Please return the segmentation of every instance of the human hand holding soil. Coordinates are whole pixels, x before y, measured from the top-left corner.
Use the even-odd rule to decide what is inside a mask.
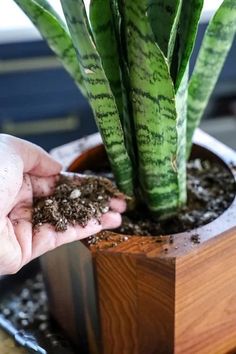
[[[86,226],[69,224],[64,232],[57,231],[56,227],[47,223],[34,229],[32,226],[32,213],[33,199],[39,197],[45,197],[51,195],[59,178],[58,175],[61,170],[61,165],[50,157],[46,152],[39,147],[23,140],[10,136],[4,134],[0,134],[0,243],[0,275],[15,273],[24,265],[30,261],[46,252],[66,243],[87,237],[100,231],[105,228],[115,228],[119,226],[121,222],[121,218],[120,213],[124,211],[126,207],[125,200],[114,198],[109,201],[109,210],[102,214],[99,221],[93,218],[87,222]]]

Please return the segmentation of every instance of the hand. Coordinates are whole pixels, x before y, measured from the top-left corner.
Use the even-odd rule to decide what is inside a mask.
[[[70,226],[65,232],[56,232],[53,226],[46,224],[42,225],[36,232],[32,228],[32,209],[33,197],[50,195],[53,191],[55,183],[61,170],[61,165],[50,157],[46,152],[39,147],[23,140],[6,135],[0,133],[0,275],[15,273],[24,265],[30,261],[46,252],[66,243],[87,237],[96,233],[105,228],[115,228],[119,226],[121,222],[121,218],[120,213],[124,211],[126,207],[125,201],[116,199],[112,199],[109,206],[112,210],[103,215],[100,223],[95,220],[91,220],[85,228],[78,225],[74,227]]]

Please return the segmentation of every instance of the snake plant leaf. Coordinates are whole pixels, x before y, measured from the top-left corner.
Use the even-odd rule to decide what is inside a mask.
[[[91,25],[96,45],[96,48],[101,58],[104,71],[108,80],[110,84],[111,89],[116,100],[117,107],[121,118],[123,114],[123,107],[122,94],[120,74],[119,62],[119,58],[113,23],[112,13],[110,4],[110,0],[90,0],[89,16]]]
[[[199,22],[202,9],[205,0],[183,0],[180,18],[179,23],[178,36],[177,41],[178,39],[178,45],[176,48],[176,53],[178,57],[173,60],[173,64],[178,63],[178,71],[176,80],[175,85],[175,91],[177,92],[187,68],[194,45],[196,37]]]
[[[198,125],[208,102],[210,96],[214,88],[222,68],[227,55],[230,49],[234,39],[236,31],[236,4],[235,0],[224,0],[212,19],[207,28],[193,72],[192,76],[189,83],[188,98],[188,109],[187,132],[187,156],[189,156],[192,144],[192,138],[195,130]]]
[[[91,0],[89,9],[90,21],[94,38],[96,45],[96,49],[97,49],[102,61],[102,65],[111,88],[113,94],[115,98],[121,121],[124,132],[125,142],[126,147],[133,164],[135,160],[133,149],[133,141],[131,131],[131,116],[128,111],[127,87],[125,78],[127,77],[122,69],[123,65],[122,64],[123,58],[120,37],[120,33],[117,33],[119,25],[117,23],[114,18],[112,4],[110,0]]]
[[[132,164],[125,146],[123,132],[115,99],[110,87],[109,82],[105,74],[100,57],[91,34],[91,30],[89,26],[84,4],[82,0],[61,0],[62,5],[66,20],[71,34],[72,40],[77,52],[77,56],[80,64],[83,80],[85,83],[89,101],[94,112],[98,127],[102,136],[103,140],[117,184],[121,191],[131,196],[133,195],[133,177]]]
[[[73,78],[83,94],[86,96],[86,90],[85,90],[76,53],[74,48],[69,34],[64,22],[63,21],[50,5],[47,0],[14,0],[18,5],[26,14],[30,18],[33,23],[38,29],[49,45],[50,48],[54,51],[61,61],[65,68]]]
[[[177,135],[178,139],[177,146],[177,153],[176,166],[178,171],[179,185],[179,192],[181,204],[185,203],[187,199],[186,176],[186,148],[187,141],[186,137],[187,123],[187,109],[188,89],[189,69],[189,65],[187,65],[184,76],[182,80],[178,90],[175,97],[177,114]]]
[[[148,0],[148,8],[147,13],[149,18],[150,24],[154,34],[155,40],[167,59],[170,64],[171,62],[174,48],[181,10],[183,0]]]
[[[131,96],[136,134],[138,154],[138,172],[140,180],[141,190],[144,199],[150,210],[154,212],[163,213],[178,208],[181,204],[179,193],[180,188],[179,184],[186,181],[180,181],[176,165],[178,149],[177,114],[175,104],[175,95],[174,86],[171,78],[167,61],[162,52],[155,42],[154,36],[146,12],[146,0],[140,0],[138,3],[131,0],[127,0],[123,2],[125,17],[129,69],[131,85]]]
[[[121,121],[124,133],[126,147],[130,156],[134,169],[136,164],[136,146],[132,113],[132,107],[129,96],[130,92],[130,87],[129,74],[127,62],[127,56],[125,39],[124,34],[124,23],[122,14],[120,12],[120,0],[110,0],[111,9],[112,15],[113,27],[117,44],[117,49],[119,58],[119,62],[121,82],[123,113]]]
[[[45,10],[46,10],[54,16],[54,18],[58,20],[58,22],[60,22],[65,27],[66,25],[64,21],[58,13],[51,5],[49,1],[51,0],[33,0],[36,1],[39,6],[40,6]]]

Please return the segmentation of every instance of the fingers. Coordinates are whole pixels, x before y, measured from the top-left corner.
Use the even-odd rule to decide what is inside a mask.
[[[78,225],[70,226],[63,232],[56,232],[54,226],[48,224],[44,224],[34,231],[33,238],[32,257],[35,258],[61,245],[88,237],[97,233],[104,229],[113,229],[119,227],[121,223],[121,212],[125,211],[126,207],[126,202],[121,199],[112,198],[110,202],[110,207],[112,210],[102,215],[101,221],[99,222],[93,219],[89,221],[86,227],[83,227]],[[40,177],[31,177],[34,194],[36,196],[45,196],[51,194],[58,177],[38,178]]]
[[[124,199],[112,198],[110,201],[110,208],[115,211],[119,213],[123,213],[126,209],[127,206],[125,201]]]
[[[113,229],[118,228],[121,224],[121,216],[120,214],[116,212],[112,212],[110,211],[103,215],[101,219],[102,229]]]
[[[82,227],[78,225],[74,226],[69,226],[66,231],[62,232],[56,232],[53,226],[49,225],[50,224],[45,224],[38,229],[34,231],[33,237],[32,250],[32,259],[33,259],[57,247],[67,243],[82,239],[97,233],[102,230],[102,225],[97,222],[95,219],[89,221],[86,227]]]
[[[7,215],[11,208],[21,188],[23,180],[23,164],[20,158],[15,154],[9,151],[8,147],[2,143],[0,138],[0,197],[0,218]]]
[[[23,175],[23,179],[21,187],[14,201],[14,203],[13,210],[15,205],[16,208],[19,208],[25,205],[26,206],[32,206],[33,197],[32,192],[32,186],[31,181],[29,175],[25,174]],[[12,209],[11,213],[13,211]],[[9,211],[10,213],[10,210]]]
[[[47,224],[42,225],[38,229],[32,230],[31,216],[31,212],[30,208],[18,208],[11,215],[10,221],[18,244],[21,251],[20,258],[18,255],[17,269],[18,269],[30,261],[55,248],[64,244],[83,239],[98,233],[104,229],[110,229],[117,228],[121,222],[121,215],[116,212],[109,212],[103,215],[100,222],[93,219],[89,221],[86,227],[83,227],[78,225],[70,226],[63,232],[56,232],[54,226]]]
[[[21,261],[20,268],[30,261],[32,258],[32,225],[31,221],[27,219],[29,215],[25,215],[26,219],[21,218],[22,219],[11,219],[11,220],[14,230],[15,235],[19,245],[20,245],[21,251]],[[30,209],[29,212],[30,214]]]
[[[55,185],[59,178],[58,174],[57,176],[43,177],[30,176],[33,192],[33,196],[36,197],[42,197],[52,195],[54,191]]]
[[[67,229],[63,232],[56,232],[54,226],[47,224],[42,225],[38,229],[32,230],[32,211],[31,204],[26,204],[22,202],[17,205],[12,211],[9,216],[14,233],[21,252],[21,256],[17,257],[19,261],[17,270],[18,269],[33,259],[55,248],[64,244],[85,238],[98,233],[104,229],[113,229],[119,227],[121,223],[121,217],[120,212],[110,211],[102,215],[100,222],[93,219],[89,221],[86,227],[78,225],[73,226],[69,225]],[[120,200],[114,200],[114,207],[120,210],[124,207],[123,203],[119,204]]]
[[[5,144],[9,149],[11,151],[12,151],[22,159],[24,167],[24,172],[27,173],[38,176],[48,176],[58,174],[61,170],[61,164],[56,161],[46,152],[41,148],[31,143],[26,141],[9,135],[1,134],[0,137],[0,142]]]
[[[32,209],[31,205],[21,204],[20,205],[14,208],[9,215],[9,218],[13,224],[17,222],[19,220],[25,220],[31,223],[32,219]],[[31,226],[32,228],[32,225]]]
[[[33,232],[32,249],[32,259],[33,259],[55,248],[64,244],[83,239],[98,233],[104,229],[111,229],[116,228],[120,226],[121,220],[121,214],[113,212],[108,212],[101,217],[101,223],[93,219],[89,221],[86,227],[83,227],[79,225],[72,226],[68,226],[67,230],[60,232],[56,232],[54,226],[47,224],[41,226]]]
[[[16,239],[13,226],[9,219],[5,218],[0,220],[0,237],[1,241],[0,254],[0,275],[11,274],[15,273],[20,269],[21,261],[21,249]]]

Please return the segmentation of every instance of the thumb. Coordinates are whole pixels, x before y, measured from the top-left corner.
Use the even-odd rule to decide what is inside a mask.
[[[20,157],[23,163],[24,173],[28,173],[36,176],[40,176],[45,177],[57,174],[61,171],[62,167],[60,163],[54,160],[48,153],[38,146],[34,144],[18,138],[4,134],[0,134],[0,141],[6,145],[12,150],[12,152]]]

